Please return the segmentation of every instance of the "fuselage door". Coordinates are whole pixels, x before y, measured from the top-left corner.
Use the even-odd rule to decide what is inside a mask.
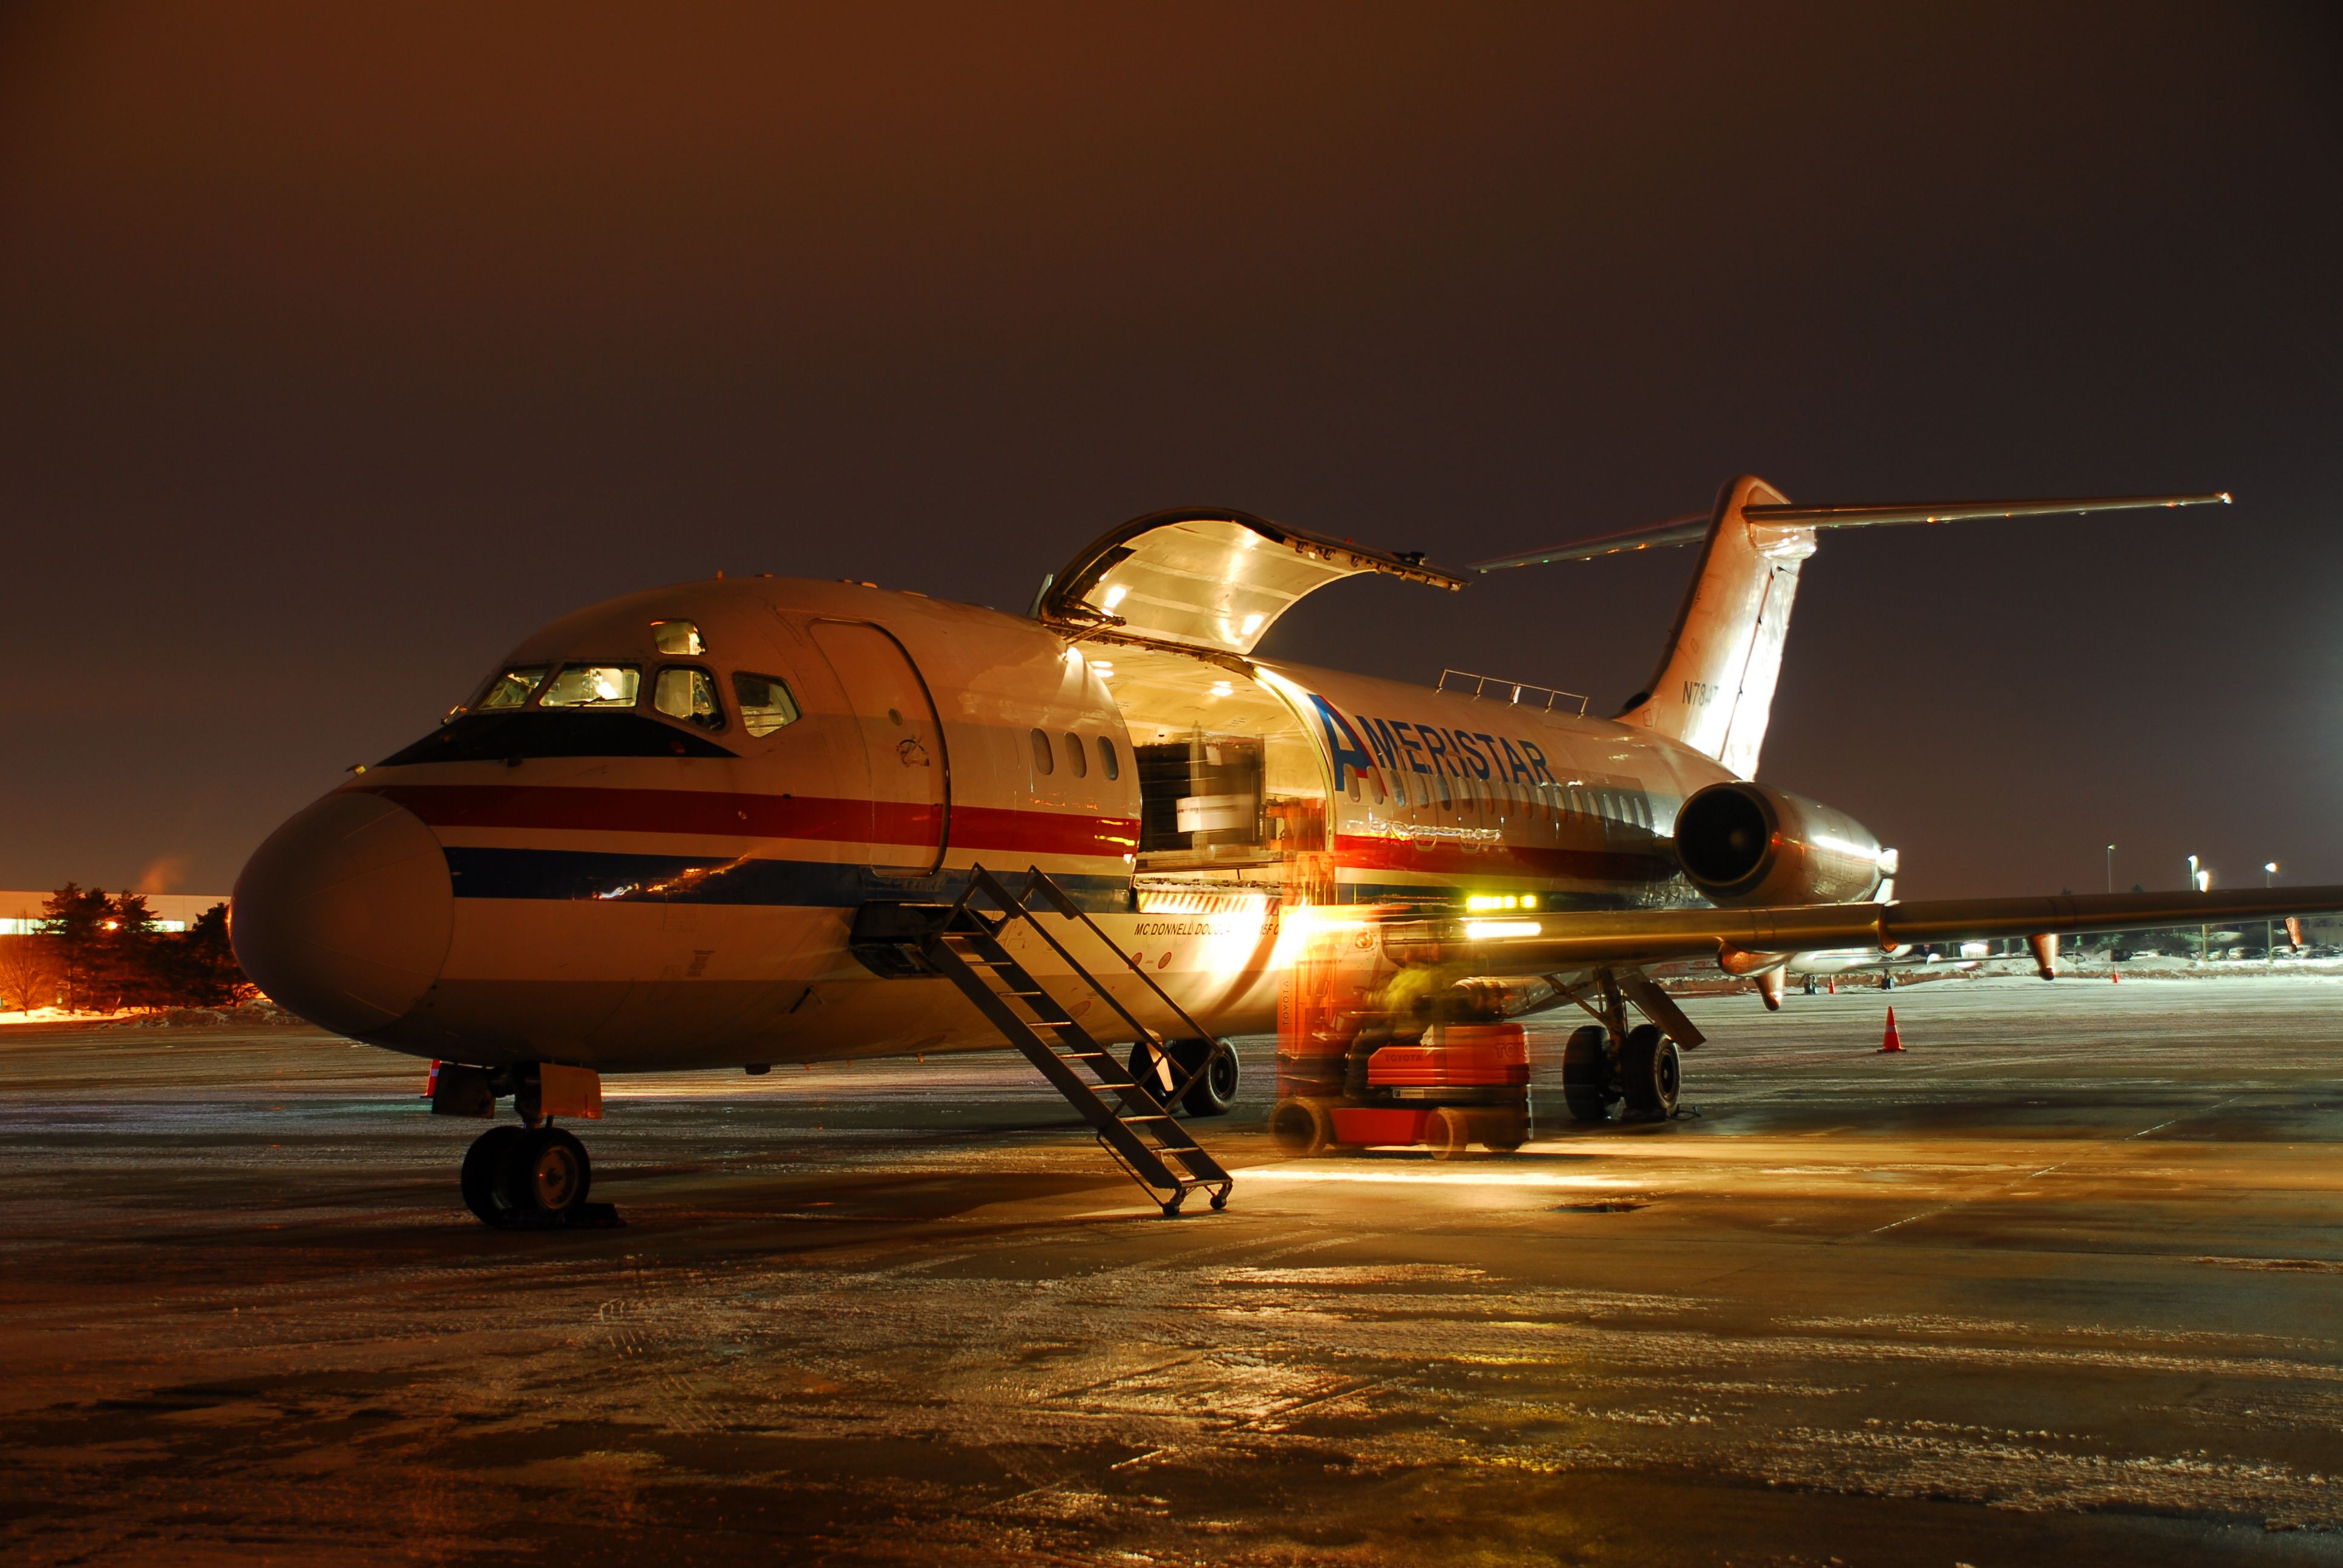
[[[812,638],[836,674],[861,738],[869,775],[869,830],[873,869],[890,875],[924,877],[941,866],[949,829],[950,789],[949,762],[939,719],[925,681],[901,644],[875,623],[820,619],[810,627]]]
[[[1382,573],[1454,591],[1465,586],[1463,578],[1424,563],[1420,554],[1396,555],[1285,527],[1243,512],[1178,510],[1139,518],[1098,539],[1045,583],[1034,608],[1040,620],[1083,636],[1104,631],[1131,640],[1235,656],[1248,656],[1286,609],[1314,589],[1354,575]]]

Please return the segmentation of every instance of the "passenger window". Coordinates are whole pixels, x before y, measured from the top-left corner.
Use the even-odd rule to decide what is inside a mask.
[[[549,666],[512,667],[504,670],[491,679],[473,706],[481,710],[523,707],[546,675]]]
[[[1119,759],[1117,749],[1111,739],[1102,736],[1098,739],[1098,744],[1102,769],[1105,777],[1110,782],[1119,779]]]
[[[1041,729],[1037,728],[1031,730],[1030,737],[1033,769],[1038,776],[1048,776],[1054,772],[1054,757],[1050,736]]]
[[[637,702],[639,681],[639,669],[631,666],[573,664],[563,667],[546,688],[539,705],[548,708],[633,708]]]
[[[721,730],[726,725],[713,677],[703,669],[670,667],[659,671],[654,688],[654,707],[658,711],[712,732]]]
[[[688,620],[667,620],[651,623],[655,645],[659,653],[672,655],[700,656],[708,651],[695,622]]]
[[[1350,775],[1348,785],[1348,798],[1353,804],[1362,800],[1362,776],[1354,770]]]
[[[1078,734],[1069,732],[1065,737],[1070,769],[1076,778],[1087,777],[1088,766],[1087,753]]]
[[[800,711],[785,682],[778,677],[737,671],[730,678],[735,699],[745,729],[751,736],[763,737],[799,720]]]

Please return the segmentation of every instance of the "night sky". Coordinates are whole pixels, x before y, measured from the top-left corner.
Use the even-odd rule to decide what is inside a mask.
[[[1590,6],[767,8],[80,5],[0,12],[0,888],[81,882],[223,892],[255,843],[297,807],[425,731],[533,626],[588,601],[717,570],[863,578],[1021,611],[1040,577],[1123,518],[1179,503],[1223,504],[1453,564],[1704,508],[1730,475],[1758,472],[1799,502],[2234,489],[2231,509],[1828,535],[1805,576],[1761,777],[1847,809],[1904,852],[1906,897],[2098,890],[2112,839],[2117,886],[2177,887],[2191,850],[2236,887],[2275,857],[2288,880],[2343,882],[2343,12],[2328,5],[1919,7]],[[1607,713],[1649,677],[1694,553],[1503,573],[1457,597],[1383,581],[1336,586],[1288,618],[1267,654],[1427,681],[1447,664],[1587,691]]]

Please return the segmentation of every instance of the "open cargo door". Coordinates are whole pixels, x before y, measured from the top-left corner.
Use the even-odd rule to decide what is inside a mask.
[[[1420,553],[1387,553],[1308,533],[1234,510],[1182,509],[1153,514],[1125,524],[1094,542],[1044,584],[1034,606],[1038,619],[1067,629],[1202,652],[1248,656],[1282,614],[1302,597],[1335,580],[1367,573],[1381,573],[1455,591],[1466,579],[1424,562]]]

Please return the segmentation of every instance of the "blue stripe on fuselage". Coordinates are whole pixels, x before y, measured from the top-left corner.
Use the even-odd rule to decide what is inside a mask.
[[[874,900],[956,900],[970,882],[968,869],[948,869],[933,876],[893,875],[869,867],[832,862],[616,853],[558,849],[448,847],[443,850],[458,898],[854,908]],[[1052,879],[1089,913],[1127,912],[1132,908],[1130,882],[1120,877],[1052,873]],[[1013,887],[1011,867],[996,869]]]

